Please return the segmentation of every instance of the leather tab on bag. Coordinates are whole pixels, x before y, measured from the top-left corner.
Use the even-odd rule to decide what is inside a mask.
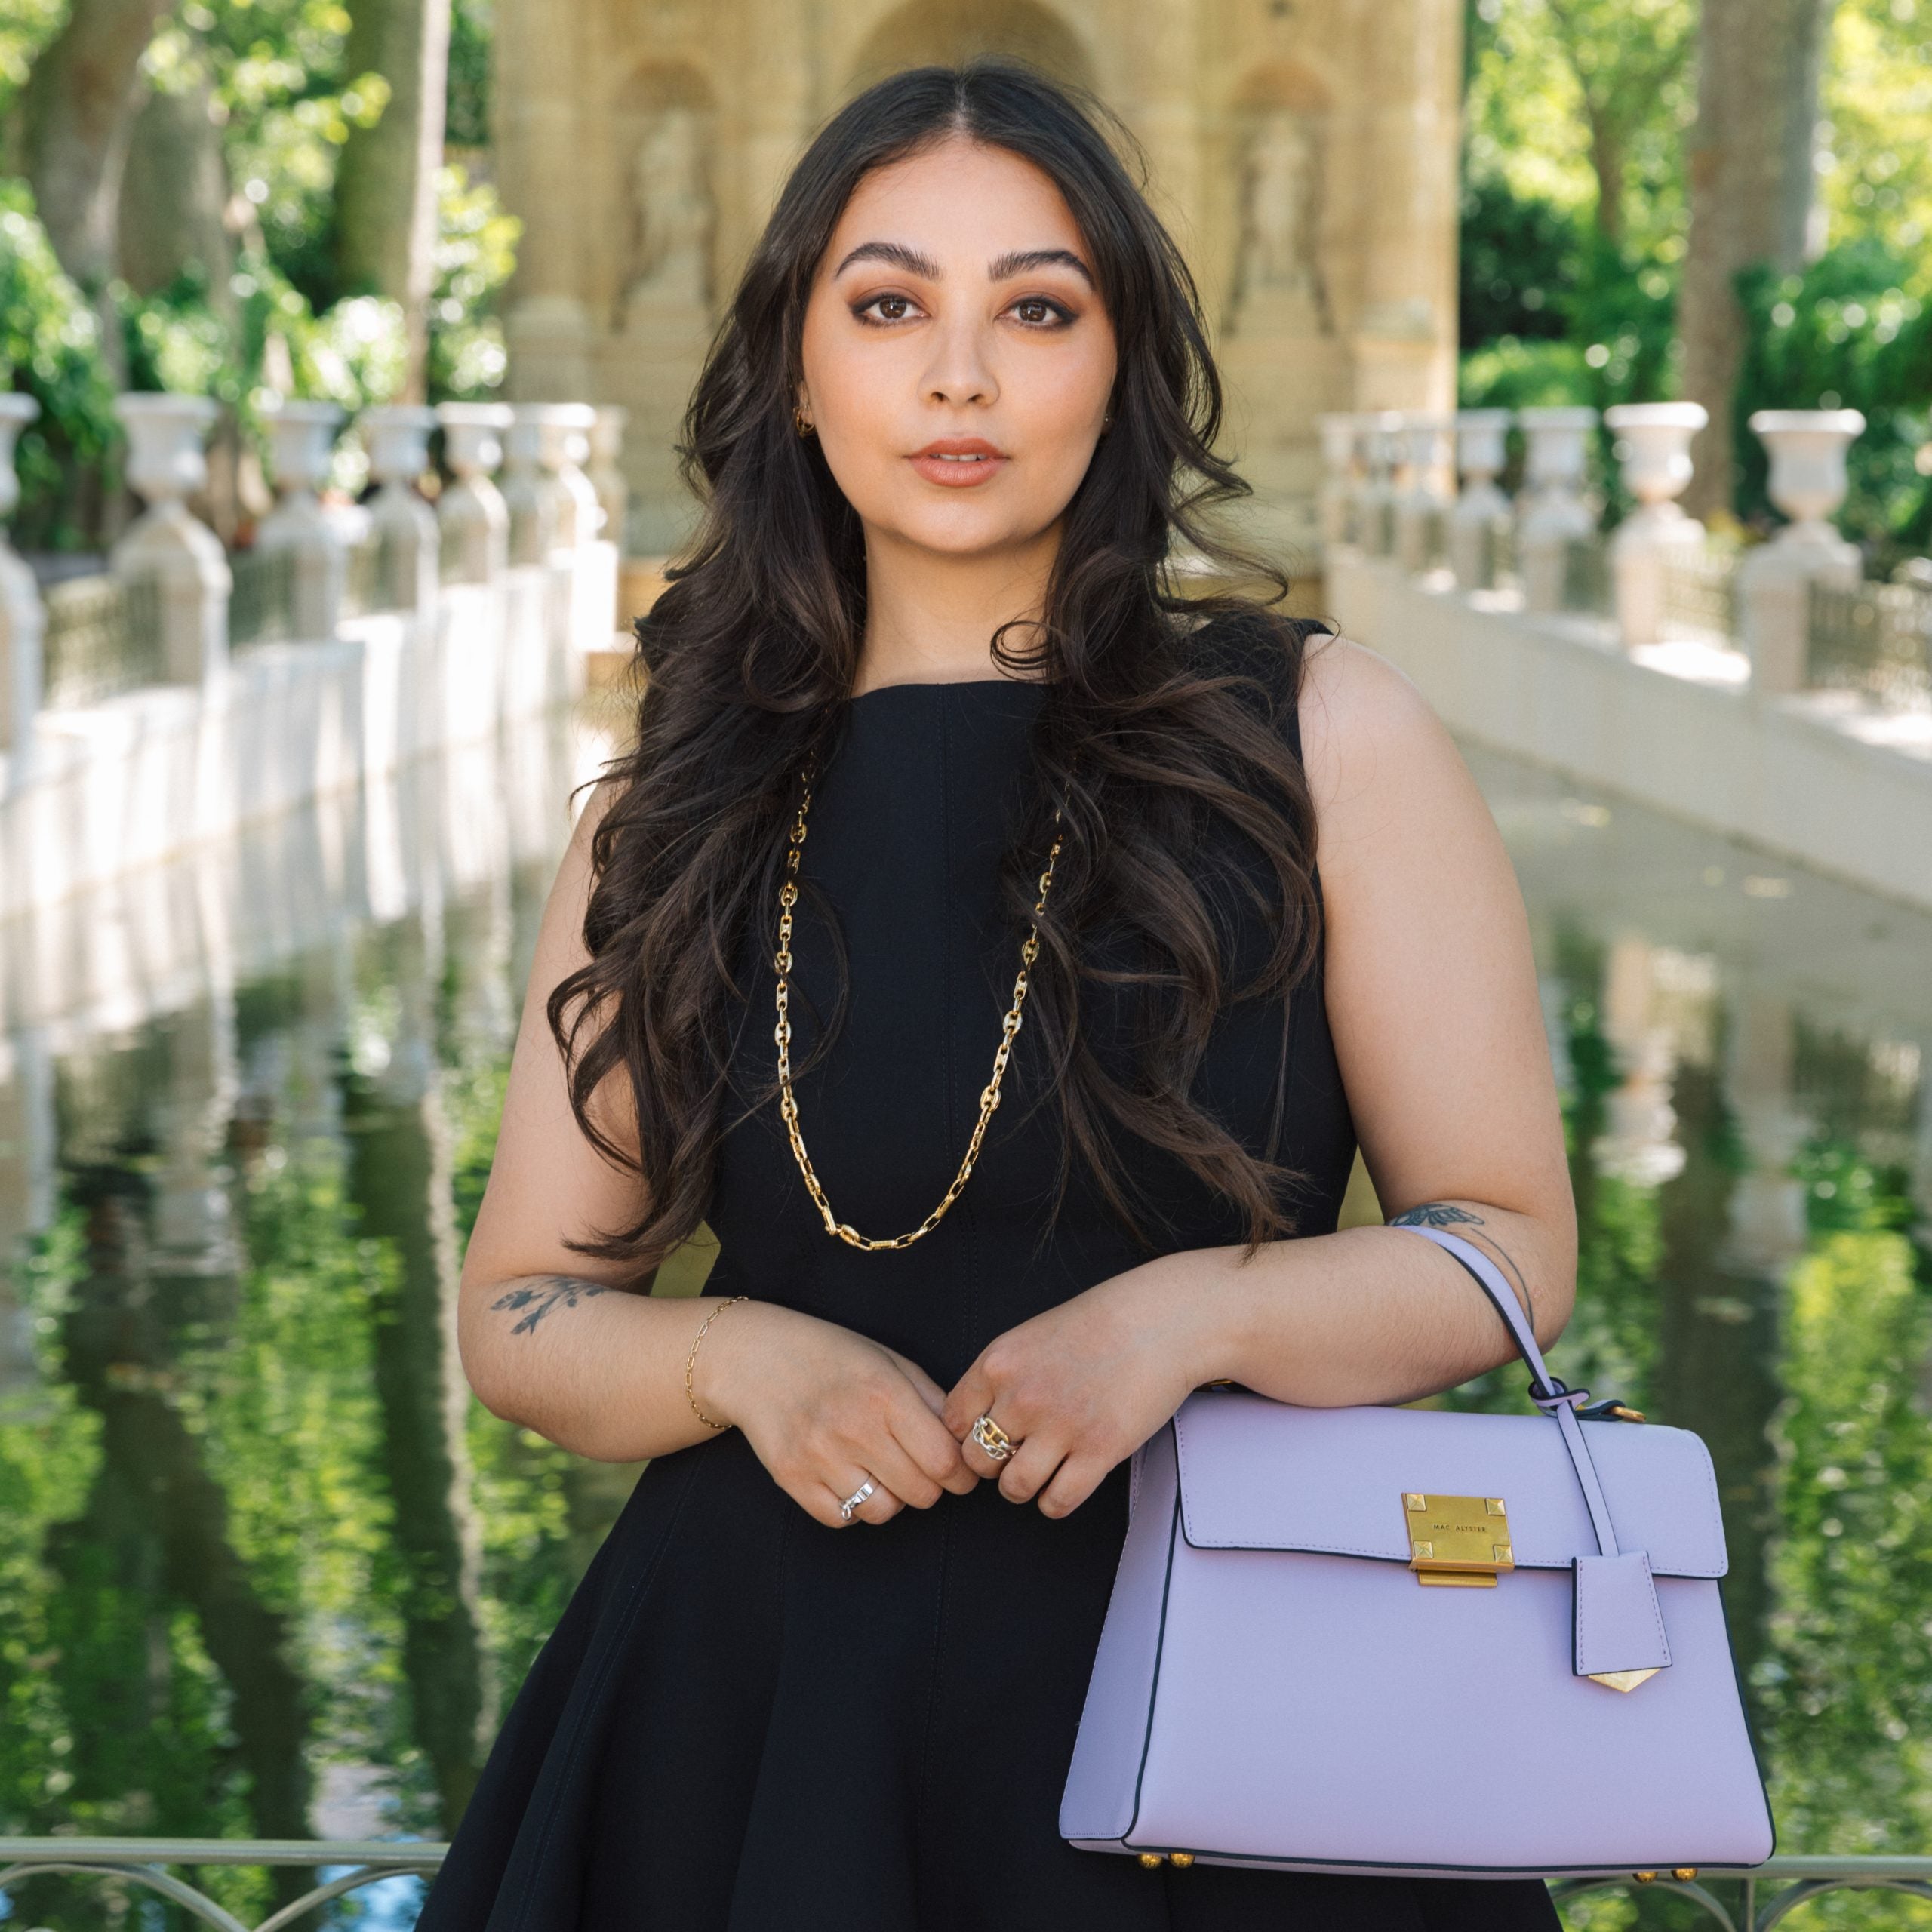
[[[1620,1691],[1632,1691],[1672,1662],[1647,1552],[1638,1549],[1614,1555],[1578,1556],[1574,1560],[1573,1637],[1574,1673]]]

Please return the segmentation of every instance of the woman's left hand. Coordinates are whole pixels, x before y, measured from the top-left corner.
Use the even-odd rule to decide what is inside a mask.
[[[1001,1494],[1017,1503],[1037,1497],[1044,1515],[1063,1517],[1088,1498],[1109,1472],[1165,1423],[1201,1378],[1201,1298],[1176,1294],[1176,1282],[1144,1267],[1112,1278],[1003,1334],[990,1343],[948,1395],[940,1418],[961,1444],[962,1459],[976,1475],[997,1477]],[[997,1462],[968,1438],[974,1423],[988,1414],[1017,1446],[1009,1458]]]

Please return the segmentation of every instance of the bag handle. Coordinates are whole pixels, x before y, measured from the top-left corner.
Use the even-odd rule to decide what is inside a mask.
[[[1424,1238],[1444,1249],[1472,1277],[1504,1321],[1533,1377],[1528,1392],[1536,1405],[1558,1423],[1581,1489],[1601,1555],[1614,1557],[1620,1551],[1606,1500],[1575,1411],[1589,1398],[1588,1389],[1572,1389],[1548,1371],[1527,1318],[1513,1289],[1490,1257],[1467,1239],[1438,1228],[1409,1223],[1389,1223]]]

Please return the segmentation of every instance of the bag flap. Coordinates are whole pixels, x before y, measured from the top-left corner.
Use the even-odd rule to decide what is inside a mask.
[[[1273,1549],[1352,1555],[1407,1564],[1410,1555],[1404,1500],[1406,1493],[1501,1498],[1517,1567],[1568,1569],[1576,1557],[1599,1553],[1582,1494],[1557,1424],[1543,1415],[1499,1415],[1389,1407],[1303,1408],[1241,1392],[1201,1391],[1190,1396],[1174,1417],[1184,1537],[1194,1548]],[[1607,1420],[1581,1424],[1622,1549],[1647,1551],[1653,1574],[1702,1578],[1722,1577],[1727,1565],[1714,1472],[1706,1446],[1687,1430]]]

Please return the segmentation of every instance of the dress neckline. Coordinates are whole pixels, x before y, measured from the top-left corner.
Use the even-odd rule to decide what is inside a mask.
[[[1019,678],[1001,675],[984,678],[964,679],[899,681],[872,688],[851,697],[847,702],[854,704],[891,692],[918,691],[943,691],[961,689],[979,689],[1006,686],[1044,692],[1050,681],[1035,678]]]

